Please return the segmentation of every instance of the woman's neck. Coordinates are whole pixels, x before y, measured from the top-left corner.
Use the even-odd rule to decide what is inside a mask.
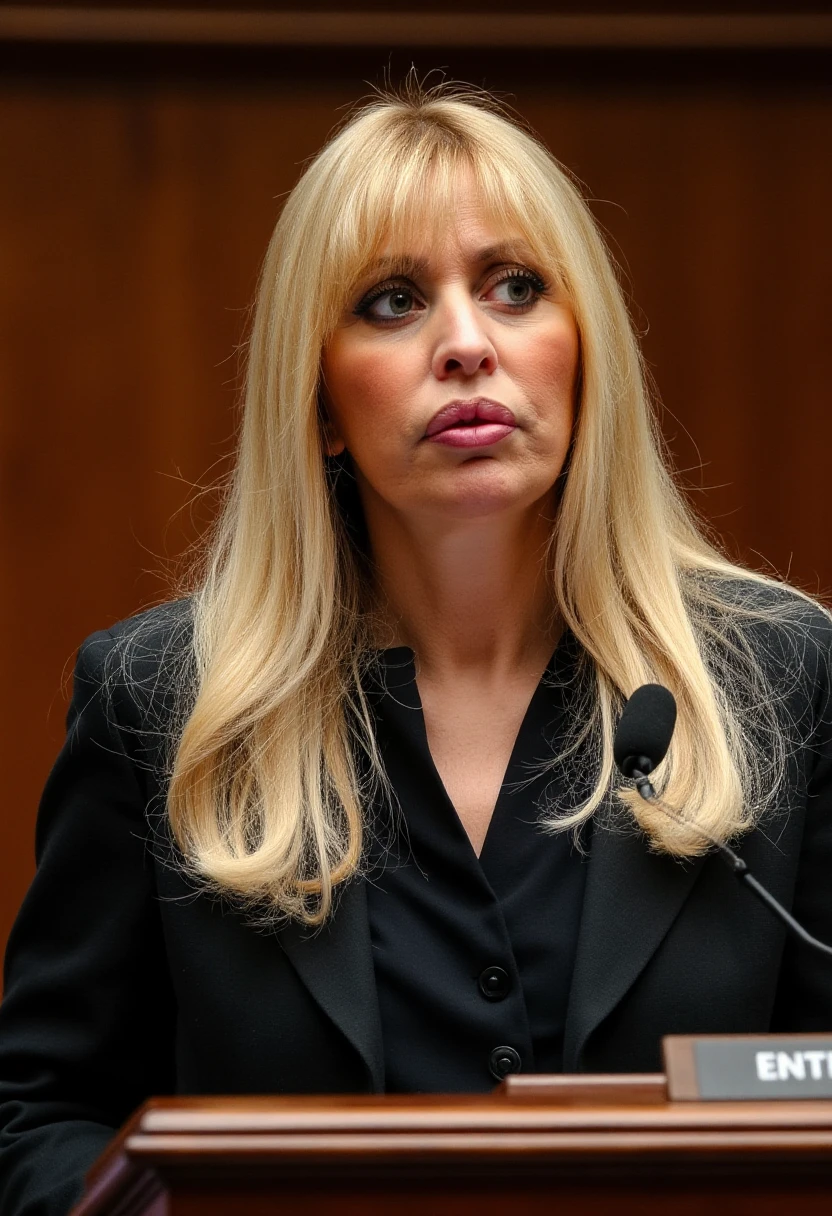
[[[436,681],[463,673],[497,681],[525,669],[543,669],[556,644],[560,629],[545,571],[546,552],[552,526],[550,505],[538,503],[521,511],[465,520],[407,519],[385,510],[367,512],[367,521],[385,630],[397,644],[409,645],[416,653],[423,674]]]

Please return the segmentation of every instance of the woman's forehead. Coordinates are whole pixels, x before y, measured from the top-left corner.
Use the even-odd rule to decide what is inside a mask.
[[[436,166],[425,175],[408,179],[408,174],[365,197],[363,222],[358,227],[362,234],[364,264],[404,256],[424,260],[450,244],[483,247],[523,240],[527,235],[527,226],[497,182],[486,188],[472,168],[464,166]]]

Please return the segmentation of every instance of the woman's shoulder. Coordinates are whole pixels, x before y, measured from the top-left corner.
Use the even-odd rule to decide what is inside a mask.
[[[787,584],[770,579],[749,577],[718,577],[694,580],[693,613],[705,627],[704,636],[723,640],[725,661],[730,665],[732,653],[738,655],[743,651],[757,662],[773,689],[782,693],[791,689],[794,695],[814,701],[828,696],[832,666],[832,614],[817,599]],[[719,642],[714,646],[714,657],[719,661]]]
[[[818,599],[787,583],[748,574],[731,578],[721,577],[710,579],[704,584],[711,597],[739,620],[746,619],[752,624],[757,624],[764,632],[811,636],[822,646],[832,640],[832,614]]]
[[[712,576],[693,575],[690,586],[702,593],[705,600],[721,604],[732,613],[747,614],[750,620],[768,621],[774,626],[808,628],[814,631],[827,632],[832,637],[832,615],[819,599],[787,583],[767,577],[753,575],[749,572],[739,571],[735,577],[720,574]]]
[[[193,666],[193,600],[180,599],[155,606],[90,635],[80,646],[75,670],[74,689],[76,698],[86,690],[92,695],[103,694],[116,719],[127,723],[136,722],[137,715],[144,725],[151,719],[157,722],[167,719],[181,707],[184,692],[192,684]]]

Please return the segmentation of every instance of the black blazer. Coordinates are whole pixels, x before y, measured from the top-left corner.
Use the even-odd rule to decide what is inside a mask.
[[[278,931],[255,930],[228,902],[197,892],[183,875],[164,823],[166,736],[175,706],[176,654],[189,632],[186,606],[173,604],[91,637],[79,653],[67,739],[44,792],[37,830],[38,870],[8,944],[5,997],[0,1014],[0,1209],[4,1216],[64,1213],[80,1192],[82,1175],[131,1111],[149,1095],[162,1093],[377,1092],[383,1090],[383,1056],[364,888],[358,880],[344,890],[330,924],[317,933],[291,923]],[[684,862],[651,853],[637,830],[595,827],[564,1039],[566,1071],[651,1071],[660,1069],[660,1038],[667,1033],[832,1030],[832,963],[786,937],[783,928],[713,856]],[[795,728],[807,744],[791,755],[778,803],[761,827],[743,839],[740,851],[757,877],[816,935],[832,943],[832,727],[829,720],[829,659],[832,631],[825,615],[809,607],[800,626],[756,626],[754,643],[771,669]],[[126,679],[120,661],[127,638],[132,639]]]

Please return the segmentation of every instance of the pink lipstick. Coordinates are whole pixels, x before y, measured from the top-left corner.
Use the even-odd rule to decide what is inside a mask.
[[[483,398],[467,401],[453,401],[438,411],[426,428],[425,439],[451,447],[470,448],[489,446],[502,440],[516,429],[516,422],[513,414],[505,405]]]

